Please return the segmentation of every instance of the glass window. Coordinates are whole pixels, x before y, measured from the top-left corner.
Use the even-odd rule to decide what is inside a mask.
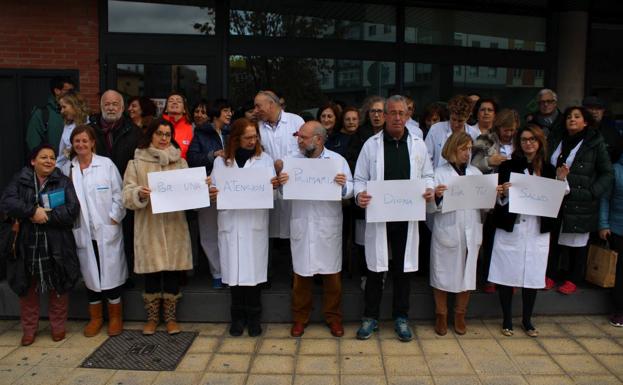
[[[198,6],[190,5],[167,4],[162,2],[152,3],[137,1],[128,1],[108,0],[108,32],[141,33],[168,34],[215,35],[215,15],[213,1],[207,1],[205,5]]]
[[[286,99],[287,110],[296,113],[308,112],[315,116],[315,109],[325,100],[337,100],[359,106],[366,96],[374,94],[388,96],[395,91],[395,63],[355,60],[345,60],[305,58],[265,57],[230,56],[229,85],[229,95],[233,105],[241,105],[254,97],[256,92],[261,89],[269,89],[274,90]]]
[[[166,98],[171,91],[178,91],[185,95],[190,106],[202,98],[207,98],[207,71],[206,66],[200,65],[141,64],[117,64],[117,90],[126,96],[146,96],[152,98]]]
[[[546,36],[546,17],[501,14],[412,7],[406,7],[406,18],[405,41],[409,43],[428,44],[488,47],[502,49],[519,49],[531,51],[544,51]],[[515,44],[518,40],[521,44]]]
[[[391,42],[396,41],[395,14],[395,7],[385,5],[311,0],[303,3],[295,0],[283,0],[278,2],[265,0],[232,0],[230,15],[230,33],[234,35],[284,37],[325,38],[353,40],[386,41]]]
[[[598,96],[606,102],[607,108],[607,113],[613,118],[617,120],[617,127],[623,131],[623,67],[619,55],[623,47],[623,25],[619,24],[593,23],[589,34],[590,40],[588,44],[587,58],[589,64],[587,67],[587,80],[590,82],[589,87],[589,95]]]

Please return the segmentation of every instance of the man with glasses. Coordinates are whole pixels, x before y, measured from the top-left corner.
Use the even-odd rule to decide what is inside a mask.
[[[538,111],[530,116],[527,117],[526,121],[538,124],[544,131],[545,135],[549,137],[550,133],[558,131],[562,129],[561,127],[563,119],[561,111],[557,108],[557,95],[552,89],[541,89],[537,95]]]

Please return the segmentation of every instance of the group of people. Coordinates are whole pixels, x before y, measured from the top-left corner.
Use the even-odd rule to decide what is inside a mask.
[[[512,336],[512,301],[514,288],[522,288],[522,328],[531,337],[539,334],[531,319],[538,289],[553,288],[559,280],[558,292],[572,294],[582,279],[590,233],[595,232],[618,248],[623,247],[623,224],[618,216],[623,210],[623,160],[619,160],[622,136],[615,136],[603,117],[604,105],[596,98],[587,98],[586,106],[571,106],[561,113],[556,107],[556,93],[546,89],[537,94],[539,109],[522,127],[517,111],[499,108],[496,100],[456,95],[447,102],[429,105],[419,122],[413,119],[414,100],[400,95],[367,98],[362,109],[330,102],[318,108],[317,119],[307,121],[283,109],[283,101],[272,91],[259,91],[236,119],[230,103],[222,98],[190,108],[183,94],[170,93],[161,117],[149,98],[137,97],[125,102],[122,95],[111,89],[101,94],[101,113],[90,116],[83,98],[74,91],[71,79],[52,79],[49,105],[34,110],[26,140],[32,150],[29,164],[16,175],[2,195],[0,211],[18,225],[16,249],[8,262],[9,284],[19,297],[23,345],[33,344],[38,327],[40,293],[49,293],[52,336],[55,341],[64,339],[69,292],[81,276],[86,286],[90,318],[83,335],[96,336],[104,325],[104,301],[108,315],[108,334],[112,337],[123,332],[122,291],[130,270],[144,277],[145,335],[154,334],[162,316],[168,334],[181,332],[176,316],[184,271],[192,270],[192,217],[183,211],[152,214],[148,173],[205,166],[211,201],[217,200],[219,176],[224,168],[268,168],[275,196],[274,209],[219,210],[216,204],[197,210],[199,240],[208,259],[214,287],[229,286],[231,293],[231,335],[261,335],[261,286],[268,279],[270,238],[289,239],[293,274],[291,336],[302,336],[311,316],[314,275],[322,278],[324,315],[331,335],[342,337],[342,259],[349,239],[359,246],[357,254],[363,265],[364,313],[356,338],[367,339],[379,328],[380,308],[386,273],[390,270],[393,284],[392,317],[398,339],[409,342],[414,335],[408,321],[411,277],[419,268],[421,238],[430,238],[430,283],[435,303],[435,332],[444,336],[448,329],[447,293],[455,293],[454,331],[464,335],[470,292],[476,289],[478,270],[489,288],[498,289],[503,315],[502,334]],[[424,181],[428,216],[426,224],[415,221],[365,223],[365,208],[376,198],[367,191],[368,181],[417,179]],[[294,158],[335,159],[340,166],[333,180],[340,188],[343,201],[285,200],[282,192],[289,179],[283,163]],[[557,219],[509,212],[510,173],[514,172],[565,181],[568,189]],[[442,212],[444,195],[451,177],[498,173],[497,200],[494,209]],[[612,325],[623,326],[623,276],[619,262]]]

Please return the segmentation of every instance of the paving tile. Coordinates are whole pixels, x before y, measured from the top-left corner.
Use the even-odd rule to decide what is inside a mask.
[[[496,339],[490,338],[488,339],[459,339],[458,341],[463,350],[468,357],[471,357],[471,355],[476,355],[492,357],[507,356],[504,350],[500,345]]]
[[[623,355],[619,354],[613,355],[598,354],[594,356],[599,361],[605,366],[613,373],[620,376],[623,375]]]
[[[20,377],[27,371],[31,368],[30,367],[24,366],[19,367],[11,365],[11,366],[0,365],[0,377],[5,384],[10,384],[16,380]]]
[[[356,375],[343,375],[341,378],[341,384],[344,385],[385,385],[387,384],[386,380],[384,376]]]
[[[335,374],[335,375],[339,374],[338,359],[336,355],[320,356],[306,356],[302,355],[297,357],[296,368],[296,374],[318,374],[329,374],[327,375]]]
[[[13,385],[56,385],[68,375],[68,371],[66,368],[56,367],[35,366],[31,368],[23,375],[14,382]]]
[[[530,385],[573,385],[574,381],[570,377],[563,375],[530,375],[525,377]]]
[[[611,339],[611,337],[597,338],[592,338],[584,337],[582,338],[577,338],[576,341],[592,354],[623,354],[623,347]],[[623,360],[622,363],[623,366]]]
[[[215,373],[209,372],[205,373],[199,383],[201,385],[244,385],[248,374],[234,373]]]
[[[140,371],[133,371],[119,370],[114,374],[108,382],[107,385],[117,385],[121,384],[126,385],[147,385],[151,384],[155,380],[159,373],[160,372]]]
[[[368,340],[346,339],[342,339],[339,344],[340,354],[343,355],[380,355],[381,353],[379,341],[375,339]],[[409,345],[404,343],[403,343],[403,345]]]
[[[294,356],[274,355],[257,355],[252,363],[250,372],[260,374],[292,374],[294,370]]]
[[[24,347],[19,347],[8,354],[0,360],[0,365],[17,366],[35,366],[49,354],[55,349],[46,348]]]
[[[384,321],[380,323],[379,328],[378,336],[383,339],[392,338],[396,339],[397,337],[396,333],[394,329],[394,321]],[[409,324],[416,336],[417,334],[417,330],[421,328],[428,328],[425,326],[420,326],[410,321]]]
[[[301,375],[297,374],[294,379],[294,385],[339,385],[339,377],[331,375]]]
[[[348,323],[344,323],[343,325],[345,333],[344,332],[344,337],[347,338],[354,338],[356,337],[356,333],[359,328],[362,324],[359,322],[350,322]]]
[[[302,339],[300,342],[299,354],[304,355],[312,354],[317,355],[336,355],[338,351],[338,345],[339,341],[336,339]],[[366,341],[370,343],[376,343],[373,341]]]
[[[251,374],[248,378],[246,385],[288,385],[292,384],[292,374],[286,375],[277,375],[255,374]]]
[[[514,375],[520,375],[521,373],[513,361],[505,355],[501,355],[476,353],[477,354],[467,354],[468,359],[477,374],[481,376]]]
[[[431,373],[435,376],[442,376],[447,375],[451,376],[458,375],[474,375],[474,370],[466,357],[462,354],[435,354],[433,355],[426,355],[426,360],[428,363]]]
[[[220,346],[218,348],[218,353],[239,353],[250,354],[254,352],[258,341],[259,340],[255,338],[243,337],[229,337],[223,339]]]
[[[441,340],[426,340],[420,341],[423,351],[425,355],[447,354],[461,354],[462,350],[457,340],[455,339],[445,339]]]
[[[424,340],[428,339],[439,340],[454,339],[455,336],[453,331],[450,327],[446,336],[440,336],[435,333],[433,324],[418,325],[415,329],[415,334],[418,340]],[[390,330],[393,334],[392,337],[396,337],[395,333],[392,326]]]
[[[50,333],[46,331],[47,332],[39,332],[33,344],[30,345],[30,347],[45,348],[55,348],[62,347],[73,335],[78,333],[67,331],[65,339],[58,341],[53,341]]]
[[[402,357],[398,356],[389,356],[384,358],[385,370],[388,376],[397,376],[401,375],[418,376],[430,376],[430,372],[427,363],[423,356],[406,356]]]
[[[178,365],[175,370],[179,372],[201,372],[205,370],[212,355],[211,353],[187,353]]]
[[[407,343],[402,342],[398,340],[392,339],[380,339],[382,354],[386,356],[397,355],[403,356],[408,355],[422,355],[423,353],[417,339]]]
[[[589,375],[591,376],[585,375],[587,376],[578,376],[572,377],[576,385],[620,385],[621,381],[614,376],[604,375]]]
[[[0,346],[10,346],[12,347],[19,346],[21,341],[22,333],[20,329],[20,331],[14,330],[8,330],[0,334]],[[44,338],[45,337],[39,336],[40,338]]]
[[[194,323],[192,324],[184,324],[185,330],[194,331],[199,332],[199,335],[208,336],[223,336],[228,328],[228,324],[224,323]]]
[[[60,385],[103,385],[107,383],[111,377],[115,374],[116,370],[104,369],[93,369],[77,368],[70,372],[68,376],[61,381]]]
[[[302,338],[306,339],[313,338],[336,338],[331,335],[329,328],[323,323],[316,323],[310,324],[306,327]]]
[[[0,359],[1,359],[6,356],[10,353],[16,349],[17,349],[17,345],[13,346],[0,346]]]
[[[569,374],[573,375],[596,374],[603,374],[606,369],[594,358],[587,354],[583,354],[579,355],[552,355],[552,358]]]
[[[574,340],[570,338],[542,338],[538,337],[539,342],[549,354],[581,354],[586,353],[586,350]]]
[[[99,335],[92,337],[86,337],[81,333],[73,333],[72,335],[65,339],[63,344],[59,347],[66,348],[81,348],[90,349],[90,353],[98,347],[103,343],[109,338],[106,333],[100,333]]]
[[[479,339],[492,337],[491,331],[489,329],[481,320],[475,319],[467,319],[466,321],[467,325],[466,334],[461,336],[457,336],[457,338],[462,339],[474,338]],[[453,326],[449,324],[449,328],[453,328]]]
[[[18,325],[19,325],[19,321],[15,320],[0,320],[0,333],[2,333],[15,327]]]
[[[585,322],[581,323],[559,323],[560,327],[572,336],[575,337],[605,337],[606,333],[599,328],[594,326],[591,322]]]
[[[543,337],[547,338],[548,337],[567,337],[568,335],[567,331],[565,330],[558,324],[550,322],[542,323],[533,323],[539,333],[539,338]]]
[[[570,324],[587,323],[585,322],[589,320],[583,315],[579,315],[575,316],[571,315],[563,315],[559,316],[549,316],[547,317],[549,321],[549,322],[553,322],[561,324]]]
[[[562,370],[553,359],[548,356],[539,356],[535,355],[523,356],[518,355],[516,356],[512,356],[512,359],[523,374],[529,375],[548,374],[563,374]]]
[[[85,358],[87,358],[91,351],[90,349],[70,348],[59,348],[48,351],[49,353],[40,363],[40,365],[54,367],[64,367],[71,368],[79,366]]]
[[[346,374],[384,374],[383,365],[380,356],[359,356],[348,355],[344,356],[341,356],[340,367],[341,365],[341,373]]]
[[[497,375],[495,376],[481,376],[480,380],[483,385],[528,385],[525,379],[520,375]]]
[[[214,372],[246,373],[248,370],[251,357],[250,355],[232,354],[215,354],[209,365],[207,370]]]
[[[478,377],[474,375],[460,375],[456,376],[434,376],[433,378],[436,385],[480,385],[481,383]]]
[[[217,348],[220,340],[216,337],[200,335],[196,337],[188,351],[190,353],[200,353],[215,352]]]
[[[202,374],[201,373],[167,372],[160,372],[158,376],[152,384],[153,385],[194,385],[198,383]]]
[[[291,324],[277,323],[271,323],[266,326],[264,334],[264,338],[291,338],[290,333]]]
[[[389,376],[388,379],[388,385],[434,385],[433,378],[429,376]]]
[[[548,353],[539,345],[535,338],[527,339],[522,339],[509,338],[498,340],[500,344],[507,353],[511,355],[543,355]]]
[[[299,340],[291,338],[290,339],[270,338],[264,338],[261,344],[260,348],[258,352],[259,354],[290,355],[294,355],[299,344]]]

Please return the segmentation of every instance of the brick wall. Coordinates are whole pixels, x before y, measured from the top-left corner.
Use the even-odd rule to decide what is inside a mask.
[[[99,88],[99,56],[97,0],[68,0],[56,1],[34,0],[1,0],[0,11],[0,68],[65,69],[78,69],[80,76],[80,91],[88,101],[93,112],[97,109]]]

